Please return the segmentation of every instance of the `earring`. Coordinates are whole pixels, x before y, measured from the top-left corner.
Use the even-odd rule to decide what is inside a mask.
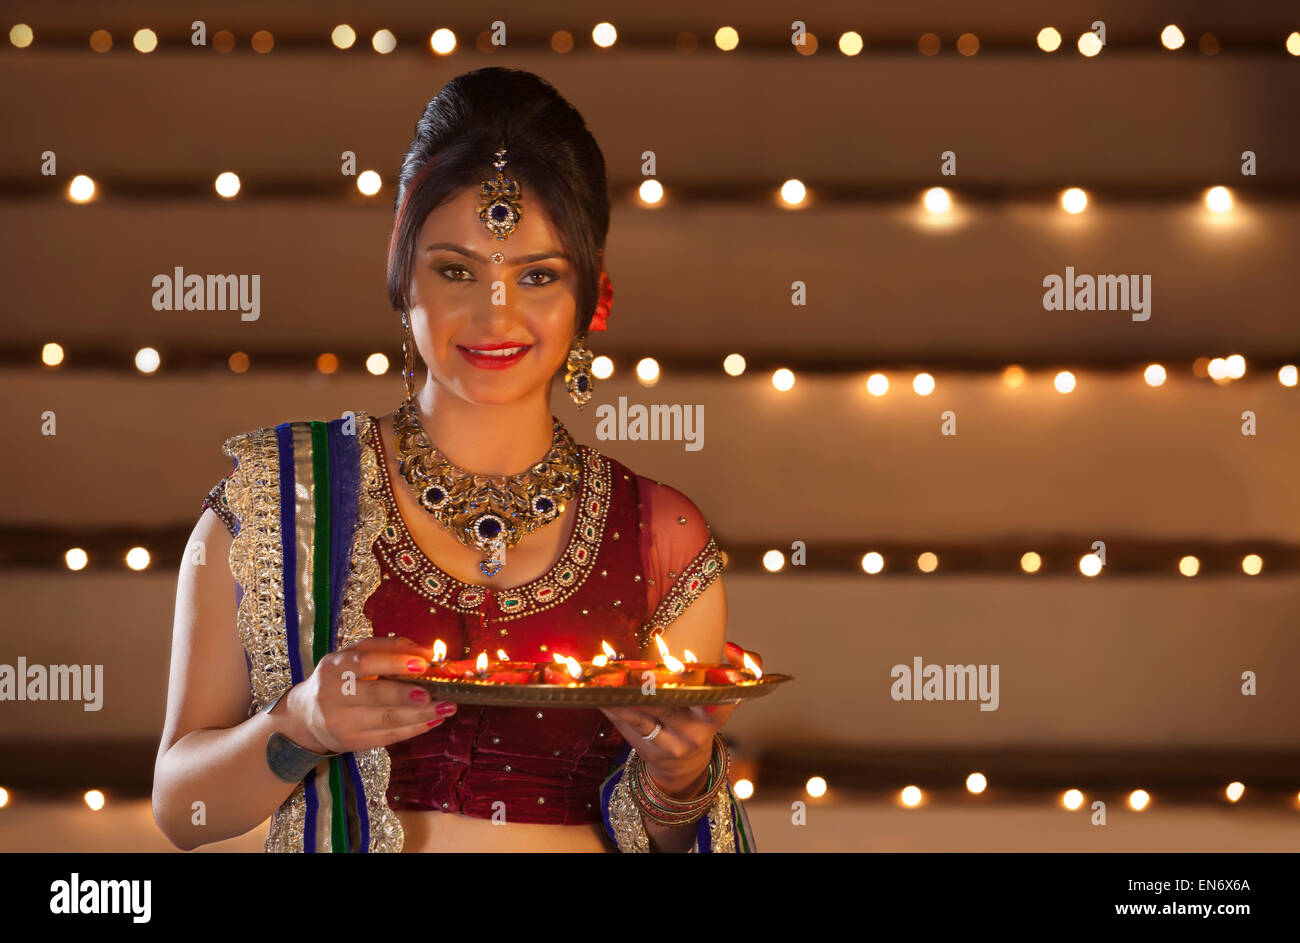
[[[583,409],[591,397],[594,386],[594,377],[591,370],[593,355],[585,346],[585,336],[579,335],[574,346],[570,351],[566,364],[565,385],[572,401],[579,410]]]
[[[402,319],[404,330],[403,344],[404,378],[407,402],[413,403],[416,398],[414,387],[415,364],[414,359],[414,343],[407,312],[402,312]]]

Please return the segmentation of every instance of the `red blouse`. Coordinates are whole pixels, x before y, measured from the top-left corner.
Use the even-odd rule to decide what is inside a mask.
[[[452,659],[503,649],[514,660],[546,661],[556,652],[586,661],[602,651],[602,639],[628,658],[640,656],[653,633],[666,627],[724,571],[723,557],[700,510],[678,490],[639,475],[589,446],[579,446],[583,463],[575,516],[563,554],[549,572],[521,586],[499,591],[458,581],[441,570],[415,544],[397,506],[377,422],[371,424],[363,445],[375,450],[387,522],[372,546],[381,570],[381,582],[364,606],[376,636],[401,635],[427,646],[442,638]],[[485,707],[462,705],[455,714],[430,731],[387,746],[392,762],[387,798],[391,809],[437,810],[490,819],[500,801],[507,821],[573,825],[600,822],[599,790],[625,740],[599,709]],[[224,478],[204,500],[235,532],[235,522],[224,504]]]

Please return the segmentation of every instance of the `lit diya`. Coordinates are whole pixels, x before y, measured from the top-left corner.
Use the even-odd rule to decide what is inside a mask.
[[[575,684],[581,681],[583,677],[583,668],[574,658],[553,653],[554,663],[541,665],[541,682],[547,684],[561,684],[566,685]]]
[[[476,660],[472,659],[447,661],[446,656],[447,646],[442,640],[438,638],[433,645],[433,658],[429,663],[424,676],[439,679],[461,679],[473,676],[477,665]]]
[[[532,662],[512,662],[503,650],[497,649],[498,660],[489,663],[486,652],[481,652],[476,661],[474,678],[497,684],[525,684],[532,683],[536,670],[536,665]]]

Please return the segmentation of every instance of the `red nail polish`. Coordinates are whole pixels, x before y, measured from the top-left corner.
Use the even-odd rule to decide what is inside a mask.
[[[416,673],[421,673],[425,672],[426,664],[423,659],[417,658],[408,659],[407,666],[408,671]]]
[[[428,692],[422,689],[418,689],[411,691],[409,696],[412,701],[420,702],[424,702],[428,701],[430,696]]]

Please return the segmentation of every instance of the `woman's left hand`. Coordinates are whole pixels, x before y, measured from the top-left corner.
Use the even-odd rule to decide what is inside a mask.
[[[727,721],[736,703],[711,705],[697,705],[684,708],[609,707],[600,709],[644,760],[646,770],[661,789],[671,794],[688,790],[705,772],[711,759],[714,735]],[[664,726],[651,741],[643,738],[654,729],[657,722]]]

